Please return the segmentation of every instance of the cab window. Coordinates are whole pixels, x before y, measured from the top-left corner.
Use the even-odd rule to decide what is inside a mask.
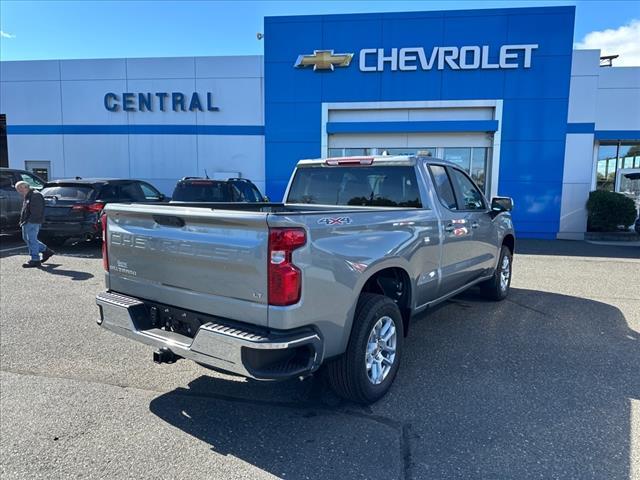
[[[450,168],[451,179],[456,193],[458,206],[458,210],[485,210],[486,208],[482,194],[465,173],[455,168]]]

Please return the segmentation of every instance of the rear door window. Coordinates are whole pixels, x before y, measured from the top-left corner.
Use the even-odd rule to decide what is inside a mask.
[[[450,210],[457,210],[457,204],[455,194],[453,188],[446,170],[443,166],[437,165],[430,165],[429,168],[435,187],[438,198],[443,205]]]
[[[241,201],[252,202],[262,202],[262,196],[258,191],[251,183],[244,181],[238,182],[232,182],[233,186],[236,187],[240,194]]]
[[[222,182],[202,180],[203,181],[196,181],[179,183],[176,187],[172,196],[172,200],[176,201],[195,202],[228,202],[232,201],[227,182]]]
[[[139,182],[139,185],[142,191],[146,201],[156,201],[160,200],[162,196],[160,192],[150,185],[144,182]]]
[[[145,196],[141,187],[138,182],[132,182],[128,183],[124,183],[119,185],[119,201],[128,202],[141,202],[145,201]]]
[[[118,186],[114,184],[105,184],[100,191],[98,199],[105,202],[117,202],[119,194],[118,190]]]
[[[49,186],[44,188],[41,192],[44,197],[56,197],[57,200],[74,201],[82,202],[91,200],[95,191],[92,186],[78,185],[58,185],[54,186]]]
[[[347,167],[303,167],[297,169],[286,203],[358,206],[404,207],[422,208],[415,170],[414,166],[369,166]]]

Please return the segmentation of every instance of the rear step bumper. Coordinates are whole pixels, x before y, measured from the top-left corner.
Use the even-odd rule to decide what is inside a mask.
[[[323,343],[318,333],[311,329],[288,331],[277,331],[211,316],[198,315],[208,321],[199,327],[193,338],[157,327],[152,320],[150,310],[150,302],[113,292],[104,292],[97,295],[96,302],[100,310],[100,318],[98,322],[101,326],[113,332],[162,350],[166,349],[179,358],[189,359],[208,367],[262,380],[282,379],[306,375],[318,369],[322,361],[323,353]]]

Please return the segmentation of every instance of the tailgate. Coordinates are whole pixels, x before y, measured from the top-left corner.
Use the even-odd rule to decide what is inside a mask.
[[[106,207],[107,221],[109,270],[109,288],[114,291],[199,312],[262,325],[267,325],[267,269],[268,229],[265,213],[213,210],[208,208],[161,205],[125,205],[111,204]]]

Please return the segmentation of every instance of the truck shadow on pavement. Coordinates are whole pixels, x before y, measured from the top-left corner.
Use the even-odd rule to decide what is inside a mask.
[[[210,445],[215,453],[232,456],[276,476],[288,478],[578,478],[582,479],[629,478],[631,474],[631,435],[631,399],[640,399],[640,335],[629,328],[622,312],[614,306],[592,300],[531,290],[513,289],[508,300],[498,303],[484,302],[474,290],[457,297],[412,323],[399,376],[388,395],[370,408],[330,400],[319,376],[309,381],[262,384],[229,381],[205,375],[182,387],[153,399],[149,410],[163,420]]]

